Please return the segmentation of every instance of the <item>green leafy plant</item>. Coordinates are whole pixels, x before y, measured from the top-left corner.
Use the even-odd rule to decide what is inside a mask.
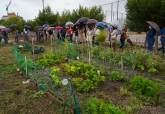
[[[63,56],[59,56],[59,55],[52,53],[48,53],[50,54],[47,54],[40,58],[37,62],[38,64],[45,67],[48,66],[61,63],[64,59],[64,57]]]
[[[117,71],[113,71],[112,70],[110,79],[113,81],[120,81],[124,80],[124,74],[121,72]]]
[[[104,42],[107,36],[107,31],[103,30],[101,30],[99,34],[100,35],[97,35],[96,39],[97,37],[97,41],[102,42]]]
[[[105,80],[105,77],[101,75],[101,72],[95,68],[95,66],[87,64],[88,63],[79,62],[75,61],[69,64],[65,64],[64,67],[64,71],[66,71],[69,75],[73,76],[72,81],[73,85],[78,89],[76,90],[83,92],[87,92],[99,85],[99,84]]]
[[[126,112],[125,112],[119,107],[111,103],[107,103],[100,99],[94,98],[89,98],[87,101],[87,102],[84,107],[84,114],[126,114]]]
[[[53,82],[57,87],[61,86],[61,82],[62,84],[60,77],[59,78],[59,73],[60,69],[58,68],[52,68],[51,72],[50,73],[51,79],[52,77]]]
[[[158,97],[160,91],[160,87],[157,83],[150,80],[144,77],[140,76],[134,76],[130,81],[130,85],[129,85],[132,91],[133,91],[139,96],[144,96],[153,98],[154,97]]]

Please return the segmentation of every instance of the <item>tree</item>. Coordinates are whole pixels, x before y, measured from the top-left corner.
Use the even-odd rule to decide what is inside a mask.
[[[146,31],[147,26],[146,21],[153,21],[157,23],[161,26],[165,26],[164,24],[165,20],[164,16],[165,14],[165,1],[163,0],[128,0],[126,7],[127,11],[127,24],[129,28],[133,31],[142,32],[142,31]]]
[[[18,16],[14,17],[12,17],[6,20],[2,21],[2,24],[7,27],[8,27],[13,24],[16,24],[19,31],[22,31],[24,27],[25,22],[23,18]]]
[[[48,5],[44,10],[40,11],[39,10],[39,14],[37,18],[36,19],[36,20],[39,25],[50,24],[50,25],[53,24],[58,24],[58,21],[57,21],[59,18],[59,13],[54,14],[50,7]]]
[[[101,7],[97,7],[95,6],[91,8],[90,8],[79,6],[79,9],[76,9],[72,11],[67,10],[63,11],[61,15],[58,13],[60,12],[54,13],[53,12],[49,6],[44,9],[45,10],[39,11],[39,14],[37,18],[36,19],[38,25],[48,24],[51,25],[59,25],[64,26],[67,21],[70,21],[74,23],[80,18],[82,17],[86,17],[95,19],[99,21],[102,21],[104,18],[104,14]]]
[[[26,25],[30,26],[32,29],[33,30],[35,30],[35,27],[39,25],[38,24],[36,20],[27,20],[26,23]]]

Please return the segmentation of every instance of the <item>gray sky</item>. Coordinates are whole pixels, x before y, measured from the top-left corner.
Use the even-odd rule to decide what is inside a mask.
[[[57,11],[61,12],[65,10],[72,10],[78,8],[79,5],[86,6],[86,7],[90,7],[95,5],[99,5],[109,3],[118,0],[45,0],[45,6],[49,5],[55,13]],[[25,19],[33,19],[37,16],[40,9],[42,9],[42,0],[12,0],[11,7],[10,5],[9,12],[15,12],[17,13]],[[8,3],[11,0],[0,0],[0,17],[6,14],[6,12],[5,8]],[[106,5],[104,6],[103,7],[105,13],[106,11],[107,16],[107,20],[110,21],[111,17],[110,19],[111,12],[110,14],[111,6],[112,5]],[[121,16],[122,13],[126,14],[125,13],[124,8],[125,2],[121,2],[120,6],[119,15]],[[116,12],[116,4],[114,4],[114,15]]]

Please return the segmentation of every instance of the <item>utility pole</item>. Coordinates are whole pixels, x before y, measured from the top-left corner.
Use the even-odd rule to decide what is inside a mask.
[[[111,23],[112,21],[113,17],[112,19],[113,15],[113,3],[111,3]]]
[[[45,6],[45,2],[46,1],[42,0],[43,9],[44,11]]]
[[[117,21],[119,18],[119,0],[117,2]]]

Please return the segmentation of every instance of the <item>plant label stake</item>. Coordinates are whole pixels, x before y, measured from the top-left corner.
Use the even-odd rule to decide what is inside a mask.
[[[26,76],[28,75],[28,71],[27,64],[27,57],[25,55],[25,64]]]
[[[34,56],[34,37],[32,37],[32,48],[33,58]]]
[[[121,55],[121,70],[124,70],[123,58]]]

